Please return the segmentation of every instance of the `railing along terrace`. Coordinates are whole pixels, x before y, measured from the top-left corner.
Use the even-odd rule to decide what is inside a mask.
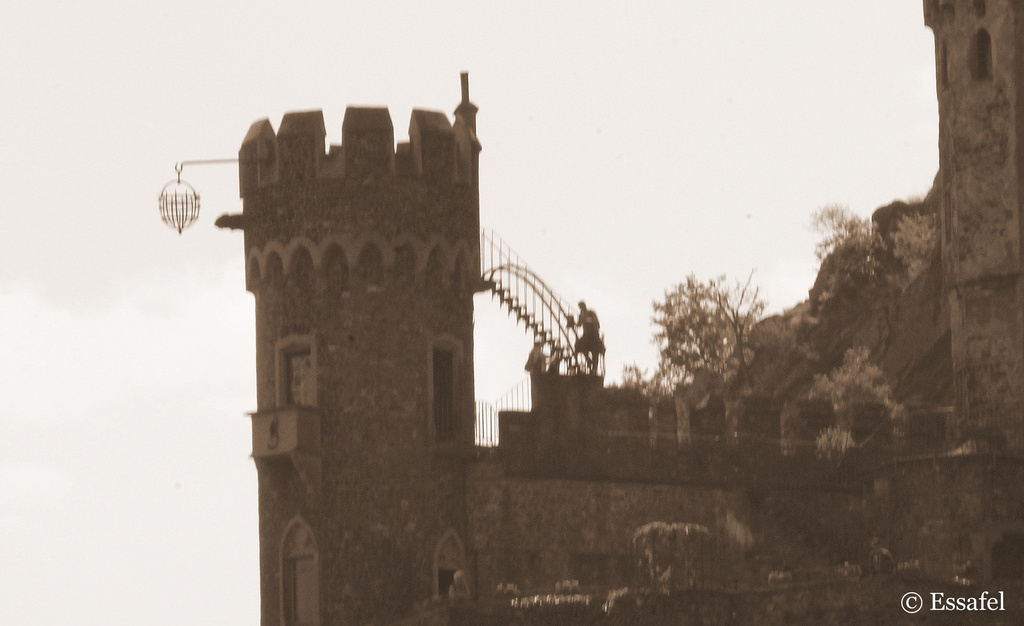
[[[688,435],[681,436],[676,433],[674,416],[669,429],[664,422],[648,422],[647,426],[629,426],[620,422],[619,430],[609,430],[586,418],[570,430],[545,431],[537,421],[510,414],[505,416],[514,422],[501,445],[514,472],[522,474],[545,474],[642,481],[767,483],[795,487],[821,485],[851,488],[869,479],[872,471],[889,463],[920,457],[942,458],[983,454],[1012,455],[1024,454],[1024,415],[1017,404],[995,410],[988,417],[975,410],[973,424],[959,422],[951,406],[910,406],[882,416],[870,406],[854,423],[852,445],[838,448],[816,438],[817,429],[792,430],[783,436],[761,429],[728,427],[723,416],[698,419]],[[488,419],[497,420],[501,411],[529,411],[529,381],[525,380],[498,402]],[[758,415],[759,423],[772,415]]]
[[[497,410],[489,401],[476,401],[475,431],[474,442],[476,446],[485,447],[496,447],[499,443],[498,435],[499,431],[498,427],[499,423]]]
[[[532,381],[530,377],[525,377],[499,397],[494,403],[496,409],[499,413],[503,411],[509,411],[528,412],[532,410]]]
[[[496,400],[492,402],[477,400],[476,408],[475,445],[483,447],[494,447],[499,445],[499,416],[501,412],[506,411],[528,412],[532,410],[532,383],[530,378],[526,377],[504,393]]]
[[[524,442],[508,441],[508,452],[523,459],[510,459],[517,472],[530,473],[579,474],[583,477],[646,481],[757,484],[761,483],[794,488],[831,485],[838,488],[855,488],[867,481],[873,469],[896,460],[923,455],[942,456],[974,454],[979,449],[972,443],[966,444],[941,436],[895,437],[888,428],[865,441],[839,452],[822,449],[816,440],[774,437],[744,432],[713,434],[692,433],[681,440],[673,433],[646,430],[586,431],[552,440],[535,450],[521,447]]]
[[[985,452],[1020,455],[1024,453],[1024,409],[1020,401],[1006,400],[1002,399],[988,404],[968,396],[966,402],[965,417],[954,419],[955,426],[952,430],[962,439],[975,441],[979,452]]]
[[[953,434],[953,407],[945,406],[941,407],[908,407],[893,420],[892,427],[891,447],[895,456],[912,456],[924,454],[937,454],[946,452],[955,446],[955,438]]]
[[[966,418],[958,417],[953,407],[910,407],[892,421],[891,448],[895,457],[920,456],[958,456],[981,453],[1012,455],[1024,455],[1024,413],[1019,403],[1009,403],[999,407],[987,407],[975,406],[968,408]]]
[[[509,441],[506,449],[518,451],[505,461],[507,470],[514,474],[647,483],[763,486],[794,489],[817,488],[844,490],[859,490],[866,482],[867,451],[851,450],[841,459],[819,458],[813,441],[786,441],[756,436],[721,437],[706,435],[693,435],[683,444],[674,436],[637,431],[620,431],[607,433],[584,433],[572,440],[560,439],[530,449]]]
[[[687,442],[680,443],[675,436],[663,433],[635,432],[612,432],[602,435],[590,435],[585,442],[559,447],[557,454],[567,456],[555,463],[607,478],[682,482],[761,484],[787,488],[826,487],[857,489],[870,480],[873,470],[891,462],[914,457],[928,456],[937,458],[986,454],[1019,455],[1022,451],[1011,444],[1022,430],[1019,426],[1006,437],[1010,444],[998,437],[995,447],[977,439],[965,440],[942,436],[902,439],[895,437],[879,437],[831,456],[823,452],[816,441],[774,438],[737,432],[730,436],[691,435]]]

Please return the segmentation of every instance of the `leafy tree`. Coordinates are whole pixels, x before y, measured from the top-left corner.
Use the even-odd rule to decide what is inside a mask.
[[[854,411],[857,405],[867,403],[884,405],[890,417],[901,408],[893,401],[891,389],[886,383],[883,371],[876,365],[869,362],[870,351],[865,347],[849,348],[844,355],[843,363],[826,375],[816,375],[809,396],[828,400],[832,405],[838,423],[821,431],[816,438],[816,457],[840,463],[847,450],[856,446],[851,432],[855,418]]]
[[[816,439],[816,456],[820,459],[825,459],[839,463],[847,450],[854,447],[855,445],[852,435],[849,431],[838,426],[831,426],[821,431]]]
[[[655,301],[652,321],[656,327],[654,340],[660,351],[659,376],[673,384],[689,382],[699,370],[706,369],[726,381],[733,381],[742,385],[745,381],[745,371],[753,354],[749,344],[752,330],[764,311],[766,303],[759,298],[759,289],[752,286],[753,272],[746,282],[728,286],[724,275],[702,283],[692,274],[682,283],[667,291],[663,301]]]
[[[794,353],[799,353],[805,358],[814,358],[810,346],[801,340],[800,329],[809,324],[806,312],[807,307],[805,303],[801,303],[782,314],[771,316],[762,320],[755,325],[750,335],[749,344],[760,360],[767,363],[783,363]]]
[[[925,212],[904,216],[900,218],[893,236],[893,254],[905,267],[907,274],[907,281],[911,282],[918,277],[930,262],[938,240],[938,236],[935,215],[929,212]]]
[[[893,399],[891,389],[886,383],[883,371],[876,365],[869,362],[869,351],[867,347],[849,348],[844,355],[843,363],[827,375],[816,375],[810,393],[812,397],[824,398],[830,401],[837,417],[838,427],[832,432],[822,432],[817,440],[819,452],[829,450],[839,458],[849,445],[845,445],[845,433],[852,428],[855,420],[854,409],[859,404],[871,403],[883,405],[891,418],[898,406]]]
[[[671,384],[665,377],[660,369],[649,375],[646,368],[642,369],[635,362],[624,365],[622,376],[622,387],[628,389],[635,389],[653,400],[671,394]]]
[[[893,406],[891,389],[885,382],[884,374],[880,368],[868,361],[870,354],[868,347],[849,348],[844,355],[843,363],[826,375],[816,375],[811,391],[811,395],[829,400],[837,413],[856,403],[870,402],[882,404],[889,407]]]
[[[867,284],[876,274],[878,266],[875,251],[878,241],[872,230],[870,220],[856,215],[847,207],[835,203],[821,208],[812,214],[812,228],[823,237],[816,245],[815,252],[821,264],[815,287],[817,301],[822,304],[830,302],[838,296],[854,293]]]
[[[838,204],[829,204],[812,213],[811,228],[823,238],[816,244],[815,253],[819,261],[823,261],[829,256],[836,251],[849,246],[869,247],[872,237],[871,220],[856,215],[848,207]]]
[[[710,540],[710,532],[705,526],[691,523],[669,523],[654,521],[639,527],[634,533],[632,540],[633,547],[638,560],[639,569],[645,583],[651,587],[665,593],[677,587],[691,588],[699,584],[698,573],[704,570],[704,561],[708,558],[704,550],[705,542]]]

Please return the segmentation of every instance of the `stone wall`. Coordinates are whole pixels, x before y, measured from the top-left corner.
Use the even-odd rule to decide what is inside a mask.
[[[771,571],[823,571],[844,562],[865,564],[870,540],[884,525],[869,517],[873,512],[863,494],[829,490],[794,490],[735,486],[723,489],[710,485],[509,477],[498,459],[489,459],[474,465],[469,483],[470,536],[477,563],[479,598],[490,598],[498,584],[514,583],[524,592],[551,592],[558,581],[577,580],[583,588],[609,589],[643,583],[638,576],[638,557],[631,542],[636,529],[651,522],[700,524],[709,530],[711,539],[700,547],[708,559],[700,565],[699,585],[724,588],[766,581]]]
[[[963,574],[964,565],[970,560],[975,570],[972,576],[986,580],[993,579],[992,547],[1007,534],[1024,532],[1024,463],[1018,458],[987,455],[967,454],[938,458],[932,456],[900,461],[880,470],[875,485],[873,503],[875,518],[889,525],[880,533],[898,560],[920,560],[928,571],[949,578]]]
[[[499,462],[486,462],[475,465],[469,485],[469,504],[472,548],[477,558],[478,587],[482,598],[488,597],[499,583],[514,583],[522,590],[553,590],[555,582],[576,579],[581,586],[611,588],[636,584],[637,563],[631,540],[639,526],[655,521],[696,523],[714,530],[721,539],[730,523],[742,528],[736,512],[740,509],[740,495],[720,490],[668,485],[646,485],[610,482],[505,478]],[[725,572],[711,571],[743,554],[739,547],[727,558],[728,541],[708,546],[707,581],[726,578]]]

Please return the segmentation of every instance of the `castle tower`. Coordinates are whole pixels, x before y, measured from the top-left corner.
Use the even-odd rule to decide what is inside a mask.
[[[467,527],[465,468],[474,437],[473,294],[478,281],[479,215],[475,114],[465,75],[454,127],[441,112],[414,110],[411,117],[408,142],[395,147],[392,121],[386,108],[347,108],[340,143],[325,151],[325,128],[321,111],[286,113],[276,134],[266,118],[252,125],[238,153],[248,290],[255,295],[258,411],[252,415],[253,455],[258,471],[262,625],[289,626],[384,623],[446,593],[457,569],[474,578],[464,547]]]
[[[952,350],[959,434],[998,447],[1007,445],[1018,451],[1024,448],[1024,282],[1021,277],[1024,236],[1024,36],[1024,0],[924,0],[925,23],[935,32],[936,76],[940,123],[941,245],[945,280],[952,313]]]

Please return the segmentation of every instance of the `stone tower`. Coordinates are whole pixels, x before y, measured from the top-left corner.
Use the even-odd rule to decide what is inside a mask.
[[[941,246],[945,280],[952,313],[952,348],[958,433],[998,449],[1006,445],[1018,451],[1024,448],[1024,411],[1024,282],[1021,277],[1024,248],[1024,58],[1024,0],[924,0],[925,23],[935,32],[936,76],[940,124]]]
[[[342,129],[342,143],[325,150],[325,126],[321,111],[286,113],[276,134],[267,119],[253,123],[239,151],[239,170],[248,290],[255,295],[258,411],[252,415],[253,455],[258,471],[262,625],[296,626],[385,622],[446,594],[457,570],[464,570],[472,587],[473,571],[464,549],[467,524],[465,471],[474,436],[473,293],[478,282],[479,214],[475,107],[469,100],[466,74],[453,125],[441,111],[413,110],[406,143],[395,146],[393,124],[386,108],[347,108]]]

